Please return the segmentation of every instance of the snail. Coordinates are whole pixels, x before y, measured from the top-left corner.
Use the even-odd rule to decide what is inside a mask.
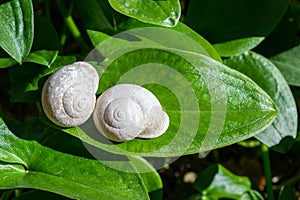
[[[83,124],[91,116],[95,106],[96,100],[95,94],[98,88],[99,77],[97,72],[92,65],[84,62],[75,62],[75,63],[65,66],[50,76],[44,85],[42,92],[42,106],[45,113],[48,118],[54,123],[60,126],[64,127],[68,127],[77,126]]]
[[[169,118],[166,112],[164,112],[158,99],[148,90],[140,86],[132,84],[121,84],[112,87],[105,91],[97,100],[95,109],[93,115],[93,120],[95,125],[99,132],[109,139],[118,142],[128,141],[137,137],[142,138],[153,138],[158,137],[166,131],[169,125]]]

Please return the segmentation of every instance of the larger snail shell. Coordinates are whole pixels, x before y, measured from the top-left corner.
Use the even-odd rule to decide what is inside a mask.
[[[144,138],[152,138],[160,136],[167,130],[169,123],[169,116],[163,111],[160,103],[156,97],[151,92],[144,88],[137,85],[129,84],[121,84],[110,88],[103,93],[97,100],[96,107],[93,115],[93,119],[96,127],[104,136],[111,140],[120,142],[121,141],[126,141],[131,140],[137,137]]]
[[[77,62],[70,65],[65,66],[50,76],[46,82],[43,88],[42,95],[42,105],[45,113],[48,118],[54,123],[60,126],[65,127],[69,127],[76,126],[82,124],[91,116],[95,106],[96,100],[95,94],[98,87],[99,77],[94,67],[87,63],[83,62]]]

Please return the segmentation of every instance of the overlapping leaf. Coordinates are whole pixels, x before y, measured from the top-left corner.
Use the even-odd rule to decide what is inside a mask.
[[[300,56],[299,58],[300,52],[300,46],[297,46],[293,48],[279,54],[275,56],[271,57],[271,59],[270,59],[278,68],[281,72],[283,76],[284,76],[286,80],[290,85],[299,86],[300,86],[300,82],[299,78],[300,74],[300,67],[299,69],[300,61]]]
[[[268,35],[276,26],[284,14],[289,5],[290,0],[267,0],[263,1],[257,0],[245,0],[241,1],[237,0],[191,0],[189,5],[185,22],[196,31],[200,33],[212,43],[218,43],[246,37],[258,37],[256,36],[264,37]]]
[[[205,170],[203,173],[201,173],[194,184],[194,188],[198,190],[201,194],[200,197],[207,199],[216,200],[225,198],[238,200],[243,199],[259,200],[263,200],[263,197],[257,192],[251,189],[251,183],[249,178],[241,176],[237,176],[233,174],[221,165],[214,165]]]
[[[258,45],[264,38],[265,37],[252,37],[248,38],[245,38],[229,41],[222,43],[215,44],[213,45],[221,56],[226,57],[237,55],[241,54],[252,49]]]
[[[238,56],[232,57],[224,61],[227,65],[245,74],[255,81],[256,83],[268,93],[275,103],[279,111],[278,115],[272,125],[265,130],[261,133],[255,136],[260,140],[268,146],[271,147],[276,147],[276,151],[285,152],[291,147],[290,143],[292,139],[296,137],[297,133],[297,108],[293,96],[289,87],[287,83],[279,71],[274,64],[264,57],[259,55],[252,52],[248,52]]]
[[[1,5],[0,6],[0,46],[13,58],[18,62],[21,63],[25,57],[29,54],[33,42],[34,30],[34,18],[32,2],[27,0],[13,0]]]
[[[174,26],[178,23],[181,13],[181,9],[179,0],[165,0],[161,1],[151,0],[138,0],[140,1],[132,0],[109,0],[110,5],[116,10],[127,16],[132,17],[139,20],[143,22],[170,27]]]
[[[65,129],[63,130],[88,143],[113,153],[130,155],[161,156],[177,156],[205,151],[228,145],[245,139],[255,135],[260,132],[272,122],[277,112],[275,106],[266,93],[251,80],[242,74],[230,69],[224,65],[210,58],[193,51],[178,49],[172,47],[172,40],[161,44],[138,34],[137,29],[132,32],[128,32],[121,37],[117,36],[97,47],[98,51],[91,53],[87,60],[100,64],[100,66],[95,65],[101,77],[98,92],[101,93],[110,87],[119,83],[131,83],[142,85],[152,91],[159,99],[170,118],[170,126],[166,133],[159,137],[150,140],[136,139],[122,143],[111,143],[94,130],[92,120],[88,121],[88,125],[77,128]],[[158,32],[157,35],[164,37],[164,32]],[[102,60],[98,60],[97,54],[102,56]],[[146,33],[153,35],[149,28]],[[181,37],[183,44],[186,38]]]
[[[103,199],[149,199],[148,195],[141,178],[138,174],[119,171],[112,169],[98,161],[61,153],[42,146],[34,141],[28,141],[18,138],[9,131],[1,118],[0,120],[0,172],[1,176],[0,185],[0,189],[19,188],[35,188],[52,192],[76,199],[97,199],[100,197]],[[125,169],[135,167],[124,161],[113,163],[117,166],[121,166]]]

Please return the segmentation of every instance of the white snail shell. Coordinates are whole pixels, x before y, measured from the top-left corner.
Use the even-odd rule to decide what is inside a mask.
[[[96,100],[95,94],[98,88],[99,77],[97,72],[94,67],[87,63],[83,62],[76,62],[72,64],[65,66],[50,76],[46,82],[43,88],[42,95],[42,105],[45,113],[48,118],[54,123],[60,126],[65,127],[69,127],[76,126],[82,124],[91,116],[95,106]]]
[[[93,114],[93,118],[96,128],[106,137],[111,140],[119,142],[131,140],[137,137],[144,138],[154,138],[163,134],[167,129],[169,125],[169,118],[166,112],[164,112],[158,99],[148,90],[140,86],[132,84],[121,84],[112,87],[105,91],[97,100],[95,110]]]

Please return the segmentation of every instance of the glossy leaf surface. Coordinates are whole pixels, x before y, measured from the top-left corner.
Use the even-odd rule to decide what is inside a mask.
[[[76,199],[96,199],[100,196],[104,199],[149,199],[141,178],[138,174],[119,171],[110,168],[98,161],[61,153],[42,146],[34,141],[28,141],[18,138],[9,131],[1,118],[0,121],[0,173],[2,178],[0,181],[0,189],[19,188],[35,188],[52,192]],[[114,164],[123,166],[125,168],[134,168],[130,164],[121,161]]]
[[[241,200],[239,199],[263,200],[260,194],[255,191],[251,190],[251,183],[248,177],[238,176],[233,174],[227,169],[220,165],[211,166],[200,174],[194,184],[194,188],[201,193],[202,198],[214,200],[223,199],[223,198],[230,199]]]
[[[191,45],[184,50],[172,48],[173,42],[169,40],[170,45],[155,43],[137,34],[129,37],[129,33],[135,33],[138,29],[121,36],[117,36],[97,47],[98,51],[91,53],[87,60],[94,61],[98,59],[97,55],[101,54],[100,66],[94,64],[100,75],[98,94],[112,86],[121,83],[132,83],[144,86],[154,93],[159,99],[170,118],[170,126],[166,133],[159,137],[150,140],[136,139],[128,142],[112,144],[96,131],[91,119],[86,125],[79,128],[63,129],[67,132],[88,143],[113,153],[132,155],[156,156],[160,157],[169,156],[177,156],[206,151],[231,144],[245,139],[255,135],[261,131],[271,123],[276,115],[275,105],[265,92],[258,87],[254,82],[245,76],[208,57],[188,50]],[[152,36],[151,29],[145,32]],[[135,38],[132,41],[125,38]]]
[[[297,133],[297,109],[294,98],[288,85],[284,78],[274,64],[267,59],[260,55],[252,52],[248,52],[243,54],[239,56],[233,57],[224,61],[227,65],[245,74],[255,81],[262,88],[268,93],[275,103],[279,111],[277,116],[275,120],[270,127],[269,127],[261,133],[255,136],[269,147],[274,147],[281,152],[285,152],[291,147],[290,142],[293,140],[291,139],[296,137]]]
[[[281,72],[282,74],[290,85],[299,86],[300,86],[300,78],[299,80],[300,74],[300,67],[299,69],[300,61],[300,46],[297,46],[293,48],[283,52],[279,54],[272,57],[271,58],[270,60],[276,65]]]
[[[33,9],[32,2],[27,0],[14,0],[1,5],[0,6],[0,46],[13,58],[18,62],[21,63],[25,57],[29,54],[33,42],[34,32],[34,22]]]
[[[264,38],[265,37],[249,37],[251,38],[236,39],[238,40],[229,41],[222,43],[215,44],[213,45],[214,47],[218,52],[221,56],[226,57],[237,55],[241,54],[252,49],[258,45]]]
[[[178,22],[181,14],[181,9],[179,0],[165,0],[161,1],[151,0],[109,0],[110,5],[116,10],[123,14],[128,16],[139,20],[143,22],[164,26],[169,27],[175,26]]]

